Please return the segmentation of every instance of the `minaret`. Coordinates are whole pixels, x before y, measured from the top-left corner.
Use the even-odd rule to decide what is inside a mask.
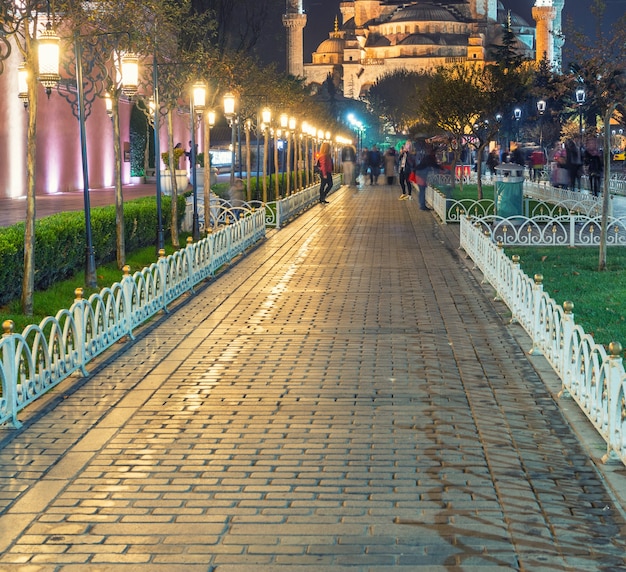
[[[555,67],[558,63],[555,59],[555,38],[554,34],[555,30],[554,26],[557,15],[557,9],[554,5],[553,0],[536,0],[535,4],[532,9],[532,15],[536,23],[536,61],[539,62],[545,58],[551,67]]]
[[[282,16],[283,24],[287,32],[287,72],[292,75],[298,77],[303,77],[304,73],[303,34],[303,28],[306,26],[307,16],[303,13],[302,0],[287,0],[286,7],[286,13]]]
[[[553,25],[555,34],[554,39],[554,58],[557,69],[559,72],[561,70],[562,60],[562,48],[565,42],[565,39],[562,30],[562,11],[566,0],[553,0],[553,5],[556,10],[556,17]]]

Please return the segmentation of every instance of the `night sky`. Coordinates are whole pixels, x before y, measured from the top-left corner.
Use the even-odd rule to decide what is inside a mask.
[[[308,17],[306,26],[304,30],[305,63],[310,63],[312,53],[322,41],[326,39],[333,28],[335,16],[340,16],[339,5],[341,0],[303,0],[304,9]],[[576,27],[583,30],[589,35],[593,35],[595,27],[594,19],[589,10],[590,0],[565,0],[565,6],[563,12],[563,22],[565,26],[568,16],[572,18]],[[503,4],[527,20],[530,24],[534,24],[531,13],[531,9],[536,0],[502,0]],[[607,7],[605,17],[605,23],[620,17],[626,13],[626,0],[605,0]],[[284,59],[284,49],[282,55]]]

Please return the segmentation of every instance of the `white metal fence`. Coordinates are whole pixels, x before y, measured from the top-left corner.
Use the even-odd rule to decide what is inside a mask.
[[[460,222],[460,244],[496,291],[498,298],[504,301],[511,310],[512,318],[522,325],[532,340],[532,348],[529,353],[542,353],[561,380],[563,390],[573,398],[607,444],[607,453],[603,459],[618,458],[626,465],[626,376],[621,355],[623,350],[619,343],[610,344],[609,354],[602,345],[596,344],[592,336],[575,324],[570,304],[559,305],[545,292],[539,278],[535,282],[524,274],[517,263],[511,261],[485,230],[484,223],[471,217],[463,217]]]
[[[533,182],[526,180],[523,187],[524,202],[523,207],[523,216],[529,218],[536,217],[554,217],[570,213],[581,213],[592,218],[600,215],[602,208],[602,197],[596,197],[586,192],[572,191],[565,189],[556,188],[545,182]],[[455,199],[447,198],[446,191],[449,187],[450,175],[440,175],[432,178],[426,192],[426,199],[441,220],[446,223],[457,223],[466,215],[484,217],[494,213],[494,201],[490,199],[483,199],[479,200],[467,198]],[[611,194],[621,194],[615,191],[620,181],[612,181]],[[612,195],[610,205],[612,212]]]
[[[157,313],[168,309],[168,305],[184,294],[192,291],[199,282],[215,274],[217,270],[260,240],[265,236],[265,210],[249,212],[235,223],[226,226],[196,243],[190,243],[184,248],[167,257],[163,256],[149,267],[130,275],[126,272],[121,280],[84,300],[79,292],[71,308],[61,310],[53,317],[47,317],[37,325],[30,325],[21,333],[13,332],[12,321],[3,322],[3,335],[0,341],[0,424],[8,423],[19,428],[18,412],[65,379],[79,370],[86,376],[87,363],[126,336],[133,337],[133,331]]]
[[[78,370],[87,375],[86,364],[127,335],[132,339],[134,330],[157,313],[167,310],[169,304],[186,293],[191,292],[197,284],[213,275],[221,267],[265,237],[266,227],[279,227],[319,201],[319,183],[272,203],[236,201],[231,203],[215,196],[211,197],[210,226],[216,230],[195,244],[191,242],[184,248],[131,275],[126,273],[120,282],[104,289],[85,300],[79,295],[70,309],[60,310],[55,317],[46,317],[39,325],[30,325],[21,333],[15,333],[9,320],[3,324],[3,335],[0,341],[0,425],[8,423],[19,428],[18,412]],[[182,228],[191,230],[193,221],[193,202],[189,199]],[[197,204],[200,227],[204,228],[204,207],[201,197]],[[334,175],[332,192],[338,188],[342,176]]]

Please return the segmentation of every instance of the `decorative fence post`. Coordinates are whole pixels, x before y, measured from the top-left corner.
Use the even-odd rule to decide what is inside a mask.
[[[573,311],[574,307],[574,303],[570,301],[563,301],[563,319],[560,330],[561,339],[556,341],[561,347],[561,377],[563,384],[562,394],[567,394],[571,385],[572,341],[572,335],[574,327],[574,316]]]
[[[2,325],[3,329],[2,344],[2,361],[4,380],[4,384],[0,386],[3,392],[6,391],[6,399],[7,413],[11,423],[14,428],[19,429],[22,425],[17,418],[17,376],[18,366],[16,352],[16,341],[14,333],[14,322],[11,320],[5,320]]]
[[[84,376],[88,375],[86,368],[86,364],[88,360],[86,350],[88,341],[87,338],[85,308],[86,302],[83,298],[83,288],[75,288],[75,300],[70,310],[76,325],[77,336],[76,345],[81,371]]]
[[[624,450],[622,440],[626,437],[622,433],[623,416],[626,415],[626,405],[623,401],[624,395],[621,388],[623,371],[622,356],[623,348],[619,342],[611,342],[609,345],[609,372],[607,378],[608,387],[607,391],[608,407],[607,406],[608,417],[607,421],[608,425],[607,453],[602,458],[602,462],[606,462],[620,459],[618,452]]]
[[[194,288],[197,263],[196,258],[196,249],[193,242],[193,237],[189,236],[186,240],[185,256],[187,261],[188,276],[189,290],[192,294],[196,292]]]
[[[158,267],[158,271],[160,283],[160,288],[161,306],[164,312],[168,313],[167,304],[167,296],[166,298],[168,271],[168,264],[167,259],[165,253],[165,249],[159,249],[158,254],[159,258],[157,262]]]
[[[532,330],[531,338],[532,342],[532,346],[528,353],[530,355],[537,355],[543,353],[540,347],[543,336],[541,329],[541,301],[543,294],[543,275],[538,273],[534,275],[533,297],[532,304],[532,314],[531,318]]]
[[[275,215],[276,219],[276,228],[278,231],[281,227],[281,201],[280,199],[275,202],[276,206],[276,211]]]
[[[126,331],[130,338],[134,340],[133,330],[134,326],[133,305],[133,295],[134,287],[133,279],[130,275],[130,265],[124,265],[123,270],[123,276],[121,284],[122,287],[123,303],[124,312],[126,317],[127,323]]]

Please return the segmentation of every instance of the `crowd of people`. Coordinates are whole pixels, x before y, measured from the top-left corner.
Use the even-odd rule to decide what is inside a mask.
[[[422,210],[429,210],[426,204],[425,193],[429,173],[442,170],[437,158],[434,147],[427,145],[418,152],[411,141],[407,141],[398,152],[394,147],[390,146],[383,152],[375,145],[363,148],[357,158],[356,149],[351,145],[344,146],[341,151],[341,159],[345,184],[352,186],[368,184],[372,186],[381,184],[394,185],[397,180],[401,188],[400,200],[413,200],[413,190],[417,191],[419,206]],[[320,202],[324,202],[326,195],[322,196],[323,180],[320,187]]]
[[[362,148],[359,155],[353,145],[344,145],[340,155],[345,184],[350,186],[377,185],[382,184],[391,185],[398,184],[401,191],[399,200],[413,200],[413,190],[417,192],[419,207],[423,210],[429,210],[425,201],[425,192],[429,174],[445,171],[433,145],[425,144],[418,148],[412,141],[406,141],[399,150],[391,146],[382,152],[377,145]],[[576,190],[581,190],[581,179],[584,173],[589,177],[590,192],[596,197],[600,193],[603,164],[602,152],[598,147],[596,139],[589,139],[583,146],[580,141],[573,139],[557,144],[550,154],[537,146],[525,149],[513,143],[507,152],[494,148],[486,155],[485,162],[486,173],[495,178],[497,166],[503,163],[515,163],[526,167],[531,181],[548,178],[554,186]],[[320,192],[320,203],[326,203],[326,196],[332,185],[332,177],[322,169]],[[330,148],[326,148],[320,155],[329,155],[324,161],[327,165],[330,158]]]

